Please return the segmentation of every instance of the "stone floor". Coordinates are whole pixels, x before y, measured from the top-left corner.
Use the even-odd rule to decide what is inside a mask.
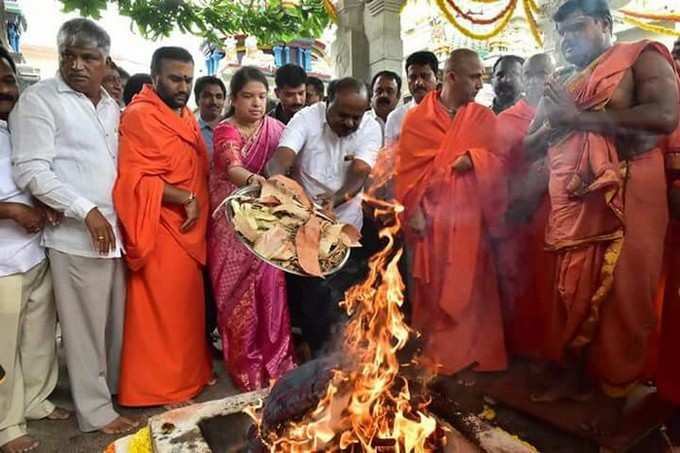
[[[542,453],[597,453],[597,449],[592,443],[561,432],[538,420],[501,405],[495,407],[498,417],[496,422],[504,428],[533,443]],[[80,433],[74,418],[67,421],[44,421],[29,422],[29,432],[43,443],[36,453],[93,453],[102,452],[105,447],[114,440],[115,436],[93,433]],[[219,378],[217,384],[208,388],[198,397],[196,401],[205,401],[221,398],[238,393],[223,370],[221,359],[215,359],[214,366]],[[669,451],[666,442],[659,433],[655,432],[634,448],[629,453],[664,453]],[[59,383],[52,396],[52,401],[61,406],[73,409],[68,387],[68,377],[62,361]],[[151,416],[163,411],[163,408],[131,409],[121,408],[120,412],[125,415],[136,415]],[[669,433],[676,441],[680,439],[680,422],[677,418],[669,424]],[[468,397],[472,397],[471,392],[465,391],[455,396],[457,401],[467,406],[463,401]],[[469,410],[477,412],[481,408],[475,408],[475,404],[482,405],[471,400]],[[457,393],[452,390],[446,393]]]
[[[45,420],[29,422],[29,433],[41,441],[41,446],[35,453],[95,453],[102,452],[107,445],[117,438],[116,436],[97,433],[83,433],[78,430],[76,420],[73,418],[67,421],[49,421]],[[195,400],[204,401],[221,398],[237,393],[228,377],[224,375],[223,368],[220,360],[215,360],[214,365],[215,369],[219,376],[217,384],[204,390]],[[51,399],[57,405],[71,409],[73,408],[72,402],[68,388],[68,376],[61,360],[60,379]],[[163,411],[161,407],[156,408],[134,409],[119,408],[122,415],[140,415],[148,417]]]

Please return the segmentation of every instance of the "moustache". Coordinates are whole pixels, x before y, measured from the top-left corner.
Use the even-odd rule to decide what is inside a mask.
[[[390,102],[391,101],[387,98],[379,98],[377,101],[378,104],[389,104]]]
[[[11,102],[16,101],[17,98],[15,96],[4,94],[0,94],[0,101],[7,101]]]

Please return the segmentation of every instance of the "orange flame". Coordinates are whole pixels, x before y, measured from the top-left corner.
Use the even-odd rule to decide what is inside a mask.
[[[300,453],[319,450],[328,451],[356,451],[375,452],[388,450],[400,453],[423,453],[436,449],[431,438],[437,427],[435,418],[423,412],[426,403],[414,408],[407,380],[399,377],[400,365],[396,353],[403,348],[412,332],[406,324],[401,310],[404,287],[398,267],[403,250],[394,243],[401,226],[399,215],[404,209],[400,204],[378,200],[369,196],[364,196],[374,209],[377,218],[393,217],[394,221],[380,231],[380,237],[387,240],[387,246],[369,260],[369,274],[363,282],[349,289],[342,304],[351,318],[345,330],[343,341],[343,351],[346,357],[352,359],[335,370],[325,394],[315,409],[299,422],[289,422],[282,432],[271,434],[263,440],[272,452]]]

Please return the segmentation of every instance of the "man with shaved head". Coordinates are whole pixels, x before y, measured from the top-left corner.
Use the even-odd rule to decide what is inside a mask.
[[[497,245],[497,264],[499,268],[499,280],[503,302],[507,344],[509,352],[531,358],[539,358],[543,342],[546,316],[542,314],[552,293],[550,284],[552,277],[548,271],[553,265],[552,256],[544,251],[544,234],[549,208],[549,200],[547,196],[547,174],[542,157],[533,161],[526,158],[523,146],[523,141],[543,93],[545,83],[554,71],[554,65],[548,54],[538,54],[528,58],[523,67],[522,79],[527,95],[498,116],[500,143],[509,150],[506,174],[510,198],[506,220],[505,236]]]
[[[369,107],[369,99],[366,84],[352,78],[344,78],[334,82],[329,88],[329,103],[319,102],[303,109],[294,116],[284,131],[276,151],[267,166],[269,175],[291,174],[316,201],[334,211],[340,222],[353,225],[361,232],[363,221],[361,198],[362,189],[382,145],[382,132],[378,123],[366,113]],[[337,274],[326,280],[288,275],[287,279],[292,322],[302,328],[303,337],[315,355],[319,353],[330,336],[332,326],[342,318],[337,304],[344,297],[344,291],[357,277],[351,274],[356,267],[357,256],[353,253],[349,263]]]
[[[547,340],[549,358],[564,366],[561,378],[545,391],[533,395],[536,402],[550,402],[587,396],[599,388],[612,397],[625,396],[645,376],[658,322],[658,309],[655,302],[662,270],[664,243],[668,222],[667,189],[662,144],[678,125],[680,103],[677,76],[672,58],[665,45],[650,41],[611,43],[613,20],[606,0],[569,0],[561,5],[553,17],[559,36],[559,47],[564,57],[572,66],[547,82],[543,102],[529,131],[545,138],[541,151],[547,154],[551,208],[546,235],[546,246],[555,254],[556,264],[554,294]]]
[[[429,94],[406,115],[398,145],[397,171],[395,178],[397,199],[405,206],[406,242],[412,256],[413,298],[412,326],[422,333],[425,341],[424,354],[426,364],[436,367],[442,374],[456,374],[469,367],[476,371],[495,371],[504,369],[507,364],[499,296],[490,242],[498,228],[504,212],[506,185],[501,173],[505,159],[497,142],[496,117],[491,110],[474,102],[474,98],[482,87],[483,65],[478,55],[470,49],[458,49],[451,53],[446,65],[442,90]]]

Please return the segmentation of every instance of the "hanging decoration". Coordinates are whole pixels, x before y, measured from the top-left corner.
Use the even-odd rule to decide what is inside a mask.
[[[467,12],[459,5],[458,0],[434,0],[445,17],[460,33],[469,38],[477,40],[487,40],[500,34],[507,27],[517,8],[519,0],[508,0],[505,6],[496,14],[492,17],[478,18],[469,12]],[[534,0],[522,0],[526,18],[528,24],[532,35],[539,46],[543,47],[543,39],[535,16],[539,11],[539,7]],[[474,25],[489,25],[496,24],[494,28],[487,32],[477,32],[465,26],[460,20],[464,20]],[[476,3],[499,3],[504,0],[469,0]]]
[[[646,13],[636,12],[625,10],[619,10],[619,12],[625,16],[634,18],[639,19],[646,19],[650,20],[663,21],[680,22],[680,14],[670,13]]]
[[[652,24],[630,17],[625,16],[622,17],[623,21],[629,24],[637,27],[643,30],[653,33],[677,37],[680,37],[680,31],[669,28],[662,26]]]
[[[449,9],[450,5],[454,3],[454,0],[435,0],[439,8],[447,20],[462,34],[471,39],[478,40],[487,40],[498,35],[506,28],[516,9],[519,0],[509,0],[508,6],[504,9],[505,15],[497,19],[498,24],[491,30],[487,32],[478,33],[467,28],[462,24],[458,20],[455,16]],[[461,7],[457,7],[455,10],[457,14]],[[478,22],[484,19],[476,19]]]
[[[489,18],[479,19],[468,13],[466,13],[459,7],[457,5],[454,0],[446,0],[449,6],[461,17],[469,21],[474,24],[479,25],[487,25],[492,24],[503,18],[507,14],[510,9],[514,9],[516,6],[516,1],[510,0],[506,7],[493,17]]]
[[[534,15],[535,10],[532,12],[532,2],[536,6],[533,0],[523,0],[523,2],[526,19],[533,37],[539,46],[539,47],[543,47],[543,39],[538,25]]]
[[[322,0],[324,8],[329,17],[333,23],[337,23],[337,10],[335,6],[332,2],[331,0]]]

